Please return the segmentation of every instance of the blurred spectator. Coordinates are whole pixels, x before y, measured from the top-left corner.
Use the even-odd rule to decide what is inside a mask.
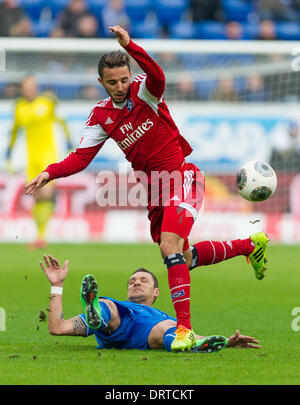
[[[293,8],[293,4],[294,0],[258,0],[257,5],[257,10],[259,15],[262,20],[285,21],[294,21],[300,18],[295,14]]]
[[[125,5],[123,0],[108,0],[102,11],[102,21],[104,32],[106,36],[111,36],[108,27],[111,26],[120,25],[130,33],[131,32],[130,21],[125,9]]]
[[[276,40],[276,27],[274,22],[270,20],[264,20],[260,22],[259,27],[259,38],[257,39],[266,40]]]
[[[270,95],[267,89],[265,89],[264,84],[263,77],[258,74],[255,73],[247,77],[247,86],[246,90],[245,95],[243,98],[244,101],[254,102],[258,102],[262,101],[269,100]]]
[[[221,20],[223,14],[220,0],[190,0],[190,8],[189,8],[191,16],[193,22],[196,22],[204,20]]]
[[[224,77],[220,79],[219,84],[217,88],[212,94],[211,99],[214,101],[238,101],[239,99],[238,93],[236,91],[233,78],[230,76],[224,76]]]
[[[26,15],[24,11],[18,4],[16,0],[3,0],[0,6],[0,36],[10,36],[23,37],[32,36],[32,24],[30,19]]]
[[[102,95],[99,86],[86,85],[82,90],[81,94],[81,98],[85,100],[98,100],[100,99]]]
[[[289,171],[300,171],[300,142],[299,125],[295,122],[287,122],[286,126],[282,126],[280,132],[277,132],[273,138],[271,155],[270,160],[270,164],[274,170]]]
[[[159,64],[162,68],[163,70],[167,70],[171,71],[173,70],[177,70],[179,65],[180,65],[180,62],[179,62],[176,54],[171,52],[165,52],[157,55],[157,59]]]
[[[19,84],[15,83],[9,83],[2,89],[1,98],[6,99],[15,99],[20,96],[20,88]]]
[[[190,76],[184,74],[180,76],[176,86],[176,94],[174,94],[176,100],[185,101],[191,100],[195,100],[196,96],[196,93],[195,84],[193,80]]]
[[[82,32],[80,32],[80,20],[84,17],[90,16],[94,17],[90,11],[89,11],[85,0],[71,0],[68,6],[62,12],[58,18],[57,26],[54,29],[51,34],[52,37],[73,37],[82,36]],[[83,30],[85,33],[88,31],[86,27],[86,21],[84,21],[82,25],[84,26]],[[95,25],[95,23],[91,18],[92,26],[92,30]]]
[[[291,0],[292,2],[292,6],[295,11],[298,12],[300,11],[300,0]],[[299,19],[299,14],[298,17]]]
[[[227,23],[226,22],[225,29],[227,39],[232,40],[238,40],[242,39],[243,35],[243,28],[242,24],[236,21],[231,21]]]
[[[95,38],[99,36],[99,30],[97,18],[92,15],[87,15],[80,18],[77,23],[77,37],[86,38]]]

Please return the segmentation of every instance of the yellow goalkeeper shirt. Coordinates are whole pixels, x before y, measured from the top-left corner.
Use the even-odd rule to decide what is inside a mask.
[[[36,97],[33,101],[29,101],[23,98],[19,98],[16,102],[14,116],[14,123],[11,136],[11,148],[16,140],[18,130],[23,128],[25,131],[27,147],[27,154],[28,164],[27,173],[29,181],[35,177],[49,164],[58,161],[58,156],[54,133],[54,123],[57,121],[61,123],[68,138],[68,132],[64,121],[56,116],[55,111],[57,101],[55,97],[47,93],[43,93]]]

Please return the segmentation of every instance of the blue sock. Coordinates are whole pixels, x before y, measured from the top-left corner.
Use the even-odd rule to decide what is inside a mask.
[[[109,308],[105,302],[99,301],[99,303],[101,310],[101,324],[100,328],[103,329],[105,329],[108,325],[109,322],[111,318],[111,312]]]
[[[175,335],[176,327],[171,327],[173,328],[169,328],[164,334],[163,339],[163,343],[164,347],[167,351],[171,351],[171,345],[175,337]]]

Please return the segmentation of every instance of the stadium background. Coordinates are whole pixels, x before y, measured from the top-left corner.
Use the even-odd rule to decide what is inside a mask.
[[[25,16],[19,11],[20,24],[1,33],[0,47],[5,50],[5,67],[0,74],[0,111],[1,133],[0,156],[0,242],[29,242],[35,239],[36,230],[30,214],[32,200],[23,194],[25,164],[25,137],[20,135],[12,156],[18,175],[5,172],[5,155],[11,126],[14,100],[18,97],[20,78],[29,73],[37,76],[41,90],[53,91],[60,99],[59,112],[66,120],[71,132],[74,147],[79,143],[83,125],[93,105],[106,95],[97,82],[97,63],[100,55],[117,45],[106,29],[107,25],[121,24],[128,29],[132,37],[154,56],[166,73],[167,83],[165,98],[177,124],[194,149],[189,159],[199,166],[206,174],[206,190],[204,210],[193,229],[191,239],[228,239],[246,236],[264,228],[273,242],[296,243],[300,242],[300,162],[298,52],[297,47],[300,36],[300,2],[296,1],[198,0],[117,0],[113,1],[95,0],[50,0],[6,0],[22,9]],[[108,142],[85,172],[57,181],[56,212],[48,227],[47,236],[50,242],[141,242],[150,241],[149,226],[144,207],[116,206],[101,206],[99,177],[99,171],[110,170],[116,173],[117,201],[124,201],[132,185],[126,181],[130,171],[120,151],[112,142]],[[278,191],[268,202],[252,204],[238,196],[235,189],[235,174],[240,165],[254,158],[270,162],[276,171],[278,178]],[[62,23],[62,14],[69,3],[86,4],[75,24]],[[68,153],[58,127],[56,135],[61,158]],[[133,62],[133,74],[140,72]]]
[[[124,0],[126,19],[123,13],[109,14],[110,24],[130,22],[130,34],[163,66],[167,80],[165,98],[179,127],[194,149],[190,159],[206,173],[205,208],[193,230],[192,238],[198,240],[212,238],[219,240],[245,236],[260,229],[266,229],[272,241],[267,253],[269,268],[265,279],[257,282],[251,268],[242,256],[191,272],[191,309],[193,329],[202,335],[223,334],[230,337],[238,328],[242,334],[256,337],[261,343],[261,350],[225,350],[216,355],[146,351],[95,350],[95,339],[48,335],[47,322],[50,287],[38,264],[45,252],[63,261],[70,258],[69,275],[64,285],[63,306],[66,319],[82,312],[79,294],[81,280],[86,273],[93,273],[100,283],[101,294],[119,299],[126,298],[126,285],[129,273],[140,266],[155,272],[160,282],[160,298],[154,303],[157,308],[173,314],[166,271],[157,246],[149,242],[149,224],[143,207],[100,207],[98,174],[105,170],[116,171],[122,202],[129,193],[125,186],[129,168],[114,142],[108,142],[90,166],[83,172],[58,182],[56,212],[48,227],[48,238],[52,243],[44,250],[27,250],[27,243],[35,240],[36,230],[30,213],[32,200],[24,195],[25,135],[20,134],[12,156],[17,175],[5,171],[5,155],[12,123],[14,102],[19,93],[19,82],[27,73],[36,75],[42,90],[51,90],[60,98],[59,111],[70,127],[74,148],[80,140],[82,128],[92,106],[105,95],[97,82],[97,61],[103,53],[119,45],[103,31],[102,11],[108,0],[85,1],[97,18],[99,33],[90,17],[84,33],[64,33],[59,26],[59,14],[70,0],[20,0],[19,4],[30,19],[23,20],[21,11],[11,11],[22,21],[15,26],[8,17],[4,21],[2,3],[16,4],[15,0],[3,0],[0,5],[0,270],[0,390],[7,385],[109,384],[120,390],[122,384],[201,385],[199,392],[203,396],[202,385],[299,384],[299,341],[300,319],[299,292],[299,246],[291,244],[300,242],[299,187],[299,14],[298,1],[194,0]],[[235,175],[238,166],[251,159],[263,159],[271,162],[277,172],[279,183],[276,193],[270,200],[259,204],[250,204],[236,194]],[[56,135],[62,159],[68,152],[58,127]],[[246,389],[247,397],[252,393],[257,397],[257,389]],[[75,394],[83,393],[86,400],[87,390],[79,388]],[[221,390],[212,388],[210,398]],[[138,72],[137,66],[132,64],[134,75]]]

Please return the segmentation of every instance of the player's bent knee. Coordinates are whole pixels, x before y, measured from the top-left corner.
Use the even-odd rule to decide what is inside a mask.
[[[161,242],[160,247],[161,254],[163,258],[164,258],[170,255],[178,252],[178,249],[177,244],[166,241],[167,242]]]
[[[156,324],[152,329],[149,335],[148,339],[148,343],[152,350],[153,349],[160,349],[164,347],[164,336],[166,332],[172,328],[176,329],[176,325],[177,325],[176,321],[170,319],[168,320],[162,321]]]
[[[161,238],[160,249],[162,257],[164,258],[171,254],[178,253],[182,253],[183,242],[184,242],[181,237],[176,234],[163,232],[161,235]]]
[[[106,304],[110,311],[110,316],[109,325],[114,331],[120,325],[121,321],[118,309],[115,303],[110,300],[102,298],[101,297],[100,301]]]
[[[190,249],[188,249],[183,252],[183,253],[186,263],[189,269],[191,267],[192,261],[192,253]]]

